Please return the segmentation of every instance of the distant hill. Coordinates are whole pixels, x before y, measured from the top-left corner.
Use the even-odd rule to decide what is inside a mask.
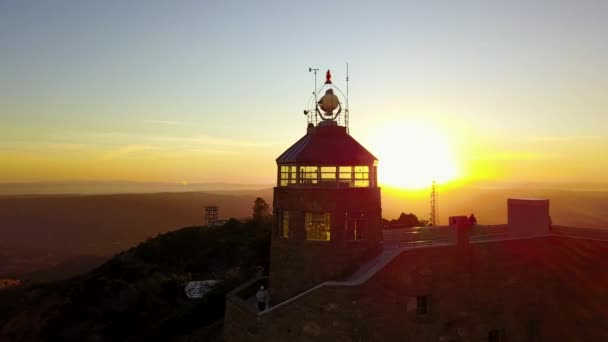
[[[204,191],[206,192],[256,190],[273,188],[273,184],[244,184],[222,183],[179,183],[157,182],[111,181],[46,181],[42,182],[0,183],[0,195],[48,195],[53,194],[57,195],[74,194],[114,194],[137,193],[180,192]]]
[[[475,214],[480,224],[498,224],[507,222],[507,198],[546,198],[550,200],[550,213],[554,224],[572,226],[604,229],[608,229],[608,191],[588,189],[567,190],[555,188],[546,188],[538,186],[522,187],[487,187],[466,186],[455,189],[439,187],[439,216],[441,224],[446,224],[449,216]],[[422,219],[428,219],[430,210],[430,191],[421,193],[400,191],[383,187],[382,192],[383,218],[395,218],[402,212],[412,212]]]
[[[220,206],[220,218],[247,217],[251,215],[253,199],[260,196],[271,202],[273,189],[249,190],[226,190],[222,184],[215,184],[220,190],[199,192],[147,193],[79,195],[26,195],[0,196],[0,260],[0,277],[17,277],[24,273],[53,267],[68,258],[80,255],[109,256],[150,237],[179,227],[203,224],[204,205],[215,204]],[[459,188],[439,187],[439,222],[446,224],[448,216],[475,213],[481,224],[505,223],[507,218],[506,201],[508,197],[542,197],[551,199],[551,213],[554,224],[608,229],[608,192],[596,185],[582,184],[480,184],[463,186]],[[383,217],[390,220],[398,217],[401,212],[412,212],[420,219],[428,219],[429,207],[429,191],[417,192],[396,190],[383,186],[382,193]]]
[[[70,257],[51,267],[27,273],[22,274],[19,276],[20,280],[27,282],[49,282],[67,279],[89,271],[99,266],[109,259],[107,257],[84,255],[79,255]]]
[[[127,340],[184,341],[191,337],[196,340],[212,341],[221,339],[221,319],[223,315],[226,292],[253,276],[260,264],[268,270],[271,221],[253,221],[243,222],[231,220],[221,227],[189,227],[159,235],[115,256],[94,270],[71,279],[53,283],[14,287],[0,292],[0,340],[23,341],[117,341]],[[183,288],[188,280],[220,279],[220,284],[201,299],[187,299]]]
[[[255,191],[218,191],[218,193],[193,192],[141,194],[83,195],[0,196],[0,264],[0,277],[18,276],[23,273],[51,267],[68,258],[78,255],[108,256],[114,254],[150,237],[181,227],[204,224],[204,206],[211,204],[218,205],[220,218],[225,219],[233,217],[251,217],[254,198],[261,196],[269,201],[272,197],[271,189]]]

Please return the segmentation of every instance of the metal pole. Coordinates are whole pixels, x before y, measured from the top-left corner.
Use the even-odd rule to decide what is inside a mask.
[[[349,132],[349,114],[350,116],[349,109],[349,64],[347,61],[346,80],[347,91],[346,98],[346,103],[345,120],[345,124],[347,132],[348,134]]]
[[[316,89],[317,81],[317,74],[318,68],[316,69],[314,69],[314,86],[313,90],[314,100],[316,103],[317,99]]]
[[[346,99],[346,108],[348,111],[349,107],[348,103],[349,95],[349,65],[347,61],[346,79],[347,90]]]
[[[316,105],[317,97],[316,89],[317,81],[317,71],[320,69],[316,68],[309,67],[309,72],[314,72],[314,79],[313,98],[314,96],[313,103],[314,119],[313,121],[311,116],[311,123],[312,121],[315,125],[317,121]]]

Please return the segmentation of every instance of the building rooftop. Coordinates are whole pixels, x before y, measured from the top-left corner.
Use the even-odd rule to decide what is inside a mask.
[[[504,243],[506,250],[513,254],[524,253],[539,255],[543,254],[552,255],[552,248],[563,251],[574,248],[570,253],[581,253],[598,255],[608,251],[608,230],[561,226],[553,226],[551,232],[547,235],[512,235],[507,224],[502,225],[494,225],[478,226],[471,229],[468,238],[471,248],[468,253],[477,250],[484,245],[489,244],[491,250],[496,250],[497,243]],[[382,252],[377,256],[363,265],[347,279],[324,282],[262,312],[256,311],[257,315],[264,315],[297,300],[303,296],[324,287],[352,287],[361,285],[381,271],[388,265],[403,254],[419,250],[442,248],[452,248],[457,246],[456,238],[448,225],[435,227],[419,227],[388,230],[384,230],[384,247]],[[585,240],[591,243],[601,243],[601,248],[589,248],[582,244]],[[249,286],[246,285],[232,292],[232,297],[238,297],[237,293]],[[249,299],[252,295],[248,294],[244,300],[252,303],[247,305],[253,311],[253,302]],[[264,279],[255,280],[256,287],[260,282]]]
[[[276,159],[277,164],[305,164],[309,163],[315,165],[371,165],[378,159],[347,133],[346,127],[321,123],[321,125],[309,127],[307,134],[300,139]]]

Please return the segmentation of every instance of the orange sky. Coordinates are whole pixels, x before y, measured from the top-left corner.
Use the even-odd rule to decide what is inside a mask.
[[[380,183],[407,188],[427,187],[433,178],[442,182],[479,180],[520,181],[608,182],[607,96],[608,82],[607,3],[549,2],[544,5],[523,3],[477,3],[439,6],[427,3],[347,6],[338,3],[298,4],[250,4],[235,6],[231,3],[139,6],[132,4],[102,6],[83,2],[56,4],[10,2],[0,5],[0,27],[3,55],[0,61],[0,183],[57,180],[118,180],[180,182],[274,183],[276,157],[305,133],[306,119],[301,113],[312,91],[313,77],[308,68],[332,69],[336,85],[344,89],[345,65],[350,62],[351,134],[380,159]],[[309,10],[322,5],[323,13]]]

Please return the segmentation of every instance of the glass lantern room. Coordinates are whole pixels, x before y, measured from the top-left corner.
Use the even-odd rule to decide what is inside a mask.
[[[377,187],[377,159],[351,136],[346,131],[345,127],[334,125],[320,125],[315,127],[309,126],[308,133],[277,158],[278,171],[277,180],[277,186],[282,187],[298,186],[303,187],[325,187],[354,188]]]

